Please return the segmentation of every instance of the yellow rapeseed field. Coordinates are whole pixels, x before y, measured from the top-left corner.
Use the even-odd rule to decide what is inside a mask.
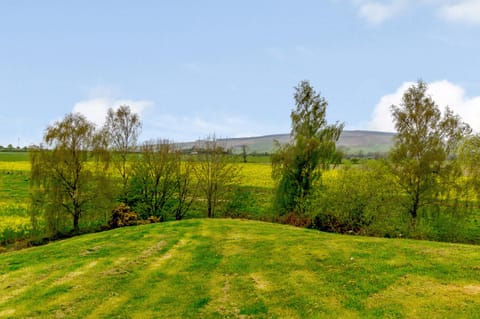
[[[270,164],[262,163],[247,163],[245,164],[238,164],[241,168],[241,181],[240,181],[243,186],[262,187],[268,188],[274,186],[274,182],[271,176],[272,172],[272,168]]]
[[[28,161],[0,161],[0,171],[30,171],[30,162]]]

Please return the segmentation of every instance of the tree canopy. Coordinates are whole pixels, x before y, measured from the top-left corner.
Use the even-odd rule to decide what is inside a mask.
[[[442,115],[434,101],[427,93],[427,84],[419,79],[416,85],[411,86],[404,94],[400,105],[392,105],[391,109],[398,134],[394,137],[394,145],[389,155],[392,170],[399,184],[407,195],[405,205],[413,221],[417,217],[419,208],[432,202],[442,183],[442,179],[447,177],[454,169],[454,161],[447,161],[454,156],[459,142],[463,136],[470,132],[469,126],[461,121],[460,117],[456,115],[447,107]]]
[[[291,135],[292,140],[289,144],[279,147],[276,153],[272,155],[273,173],[278,182],[275,201],[277,208],[284,213],[296,211],[303,212],[305,203],[315,182],[321,177],[321,168],[326,169],[332,164],[340,161],[342,155],[336,148],[336,142],[339,138],[344,125],[339,123],[329,125],[326,119],[327,101],[317,93],[308,81],[301,81],[294,91],[295,108],[291,113],[292,128]]]

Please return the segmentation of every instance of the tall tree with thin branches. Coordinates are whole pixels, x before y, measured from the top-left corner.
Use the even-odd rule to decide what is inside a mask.
[[[128,182],[130,176],[131,170],[128,159],[128,155],[136,148],[138,137],[141,131],[142,124],[139,115],[135,113],[133,113],[128,105],[123,105],[115,110],[111,108],[108,111],[104,128],[109,138],[109,142],[112,152],[112,161],[114,166],[120,175],[122,183],[122,200],[125,200]]]
[[[222,202],[226,202],[230,189],[237,181],[239,174],[240,167],[234,164],[226,149],[217,139],[214,135],[199,143],[197,148],[198,152],[198,160],[193,167],[195,176],[198,183],[199,195],[203,196],[207,206],[207,217],[211,218],[215,217],[219,206]]]

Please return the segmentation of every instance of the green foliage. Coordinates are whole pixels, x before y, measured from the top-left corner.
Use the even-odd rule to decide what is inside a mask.
[[[464,175],[465,187],[470,191],[469,195],[469,199],[475,201],[477,205],[480,203],[480,165],[479,167],[480,159],[480,135],[476,134],[465,138],[459,148],[458,157],[458,161],[462,167],[465,173]]]
[[[135,210],[143,220],[153,216],[162,221],[167,220],[172,215],[176,220],[180,220],[185,217],[196,197],[197,187],[193,178],[193,174],[194,164],[189,160],[184,161],[180,150],[176,149],[175,145],[165,140],[145,142],[141,147],[141,151],[140,155],[133,164],[132,178],[130,180],[128,189],[126,194],[128,202]]]
[[[382,236],[395,237],[405,233],[404,227],[398,215],[398,189],[389,174],[385,162],[368,162],[362,165],[350,166],[344,166],[323,179],[322,184],[317,193],[311,209],[314,213],[314,227],[326,231]]]
[[[395,127],[398,133],[395,137],[395,144],[389,155],[392,171],[406,195],[404,203],[404,207],[411,217],[413,224],[415,224],[419,209],[437,199],[437,195],[451,175],[457,172],[455,162],[447,160],[454,155],[461,138],[470,132],[470,128],[446,107],[443,117],[432,98],[426,94],[427,86],[425,82],[419,80],[417,84],[411,87],[404,93],[400,106],[392,105],[392,113],[395,123]]]
[[[292,142],[283,146],[277,143],[277,151],[272,155],[273,177],[278,180],[276,194],[275,205],[281,214],[292,212],[305,213],[305,203],[312,191],[312,187],[321,176],[321,169],[327,169],[332,164],[339,163],[341,159],[341,154],[336,148],[336,142],[339,138],[344,124],[328,125],[326,119],[326,110],[328,103],[324,98],[317,94],[308,81],[302,81],[295,89],[294,97],[296,109],[291,112],[292,128],[291,134]]]
[[[238,179],[240,170],[239,166],[234,164],[232,158],[223,145],[218,142],[215,136],[210,136],[197,147],[198,152],[197,161],[193,167],[194,175],[198,183],[199,194],[206,204],[207,217],[211,218],[215,217],[218,209],[222,206],[227,203],[233,186],[238,183]]]
[[[96,132],[95,126],[78,113],[66,115],[62,121],[58,121],[47,128],[44,138],[47,147],[32,148],[30,152],[31,160],[31,180],[32,206],[35,214],[43,213],[49,232],[53,234],[64,230],[67,218],[73,218],[73,231],[78,233],[80,228],[79,222],[82,215],[102,210],[100,196],[105,194],[105,189],[108,184],[107,172],[108,168],[108,159],[106,155],[104,135]]]
[[[138,114],[132,113],[130,107],[126,105],[122,105],[115,112],[111,107],[107,113],[106,122],[103,130],[108,138],[108,143],[111,149],[112,161],[115,168],[120,175],[122,182],[122,190],[121,199],[125,200],[128,182],[130,176],[131,170],[128,160],[128,155],[135,150],[137,141],[142,125]]]
[[[176,157],[174,188],[174,206],[173,210],[176,221],[183,219],[190,209],[197,196],[198,186],[193,179],[194,169],[194,163],[189,159],[185,160],[187,161],[182,162],[179,151],[177,152]]]
[[[181,158],[179,153],[175,149],[173,145],[167,141],[151,141],[144,143],[141,147],[141,157],[133,164],[133,174],[130,185],[128,195],[129,203],[138,214],[144,219],[154,215],[162,220],[166,220],[168,213],[171,208],[172,203],[175,192],[176,180]]]
[[[109,220],[109,224],[110,228],[116,228],[120,227],[136,225],[137,223],[137,214],[134,212],[130,210],[130,207],[122,203],[117,207],[112,210],[111,215],[111,219]]]

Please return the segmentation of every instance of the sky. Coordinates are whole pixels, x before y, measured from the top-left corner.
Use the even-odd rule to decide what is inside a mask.
[[[400,103],[403,92],[420,78],[429,84],[429,93],[441,109],[448,105],[478,132],[480,129],[480,0],[236,0],[169,1],[49,0],[0,0],[0,145],[26,146],[41,143],[46,127],[71,112],[81,112],[98,125],[102,124],[108,108],[128,105],[141,116],[143,127],[140,140],[167,139],[179,142],[196,140],[211,135],[227,138],[290,133],[290,112],[295,107],[293,98],[294,86],[307,79],[319,94],[328,101],[327,116],[329,122],[344,122],[347,129],[394,131],[390,110],[391,105]]]

